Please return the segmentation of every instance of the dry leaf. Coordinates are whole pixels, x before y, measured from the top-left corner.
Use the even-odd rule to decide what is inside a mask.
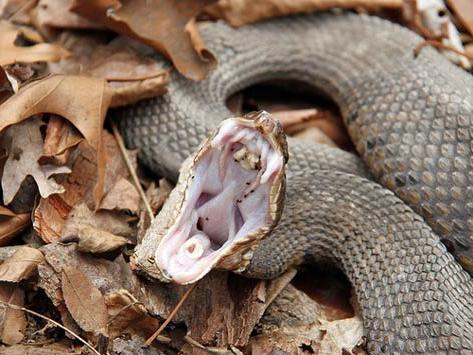
[[[4,118],[0,124],[0,131],[8,126],[19,122],[34,115],[47,112],[57,114],[69,120],[80,132],[94,149],[97,155],[97,180],[94,193],[94,200],[97,206],[102,198],[105,167],[105,163],[102,145],[102,128],[106,113],[110,103],[111,97],[104,80],[87,77],[54,75],[29,84],[22,87],[18,93],[7,100],[0,107],[0,117]]]
[[[93,187],[96,183],[94,173],[97,169],[94,159],[94,151],[83,141],[73,153],[72,162],[72,172],[63,183],[65,189],[65,193],[58,195],[54,195],[47,199],[42,199],[34,213],[34,222],[33,226],[41,238],[46,242],[50,242],[58,240],[62,235],[62,230],[65,222],[74,206],[78,205],[84,202],[90,208],[94,208],[92,195]],[[104,189],[107,195],[119,179],[130,175],[113,136],[105,131],[103,137],[104,154],[106,162]],[[129,154],[132,161],[136,164],[136,154]],[[110,229],[103,228],[114,234],[125,235]],[[127,225],[125,220],[122,215],[121,220],[121,225]],[[93,215],[100,216],[105,213]]]
[[[129,243],[130,243],[128,239],[114,234],[102,228],[108,227],[106,225],[98,223],[94,223],[94,217],[92,212],[88,209],[86,205],[83,204],[76,207],[69,216],[63,230],[63,237],[59,240],[62,242],[78,242],[78,248],[76,249],[82,252],[99,253],[103,253],[115,250],[124,246]],[[118,225],[118,226],[123,227],[120,221]],[[116,226],[114,225],[111,229]]]
[[[162,64],[135,50],[130,39],[120,37],[105,45],[101,43],[95,37],[80,35],[70,32],[61,37],[65,47],[75,55],[56,63],[49,63],[51,72],[61,74],[81,74],[106,79],[113,96],[111,106],[115,107],[130,104],[146,98],[154,97],[163,94],[166,86],[169,81],[169,69],[165,69]]]
[[[40,26],[48,26],[60,28],[89,29],[102,29],[104,27],[79,15],[74,13],[69,10],[73,0],[39,0],[34,12],[36,24]]]
[[[258,324],[259,335],[252,338],[250,343],[252,352],[256,354],[267,354],[278,350],[285,354],[304,354],[308,353],[323,354],[351,354],[354,348],[361,342],[363,334],[363,325],[360,317],[354,317],[340,320],[326,321],[330,315],[325,306],[309,298],[307,294],[297,289],[291,284],[285,288],[268,308]]]
[[[108,315],[103,295],[91,282],[86,275],[77,268],[72,266],[65,266],[62,271],[62,277],[61,286],[66,306],[76,322],[83,330],[97,334],[106,334],[107,320]]]
[[[350,318],[328,322],[323,322],[321,329],[326,332],[323,336],[321,343],[320,352],[323,354],[333,354],[337,353],[342,354],[346,353],[351,354],[353,349],[362,343],[363,333],[363,324],[361,318],[358,316]]]
[[[97,0],[92,3],[88,1],[75,0],[71,9],[75,12],[90,19],[92,19],[117,32],[137,39],[149,45],[170,58],[178,71],[188,78],[195,80],[202,80],[216,64],[216,59],[202,44],[203,42],[191,20],[200,13],[208,5],[216,0],[183,0],[179,1],[169,0],[153,1],[137,0],[132,1],[104,0]]]
[[[335,8],[344,8],[348,9],[361,8],[369,10],[377,10],[381,8],[396,9],[401,9],[403,0],[301,0],[297,1],[291,0],[221,0],[217,3],[206,10],[214,16],[224,19],[234,26],[241,26],[246,24],[273,17],[299,13],[318,11],[322,11]]]
[[[135,187],[131,182],[126,179],[122,177],[114,184],[102,200],[100,205],[100,209],[113,210],[126,210],[130,211],[135,214],[138,212],[140,200],[140,197]]]
[[[84,139],[73,126],[65,120],[60,117],[55,115],[51,115],[47,128],[43,149],[43,155],[38,159],[41,164],[65,165],[67,161],[71,149],[79,144]]]
[[[469,33],[473,36],[473,2],[470,0],[447,0],[448,5],[452,8],[455,14]]]
[[[109,315],[109,329],[110,337],[114,338],[120,335],[128,329],[126,328],[133,328],[133,333],[144,333],[145,337],[147,337],[160,327],[160,322],[155,318],[150,317],[144,305],[140,302],[127,290],[122,289],[108,295],[104,298],[106,303]]]
[[[69,173],[70,169],[65,166],[57,167],[49,165],[39,165],[38,160],[42,153],[43,142],[39,128],[41,124],[40,118],[35,118],[8,128],[4,137],[2,146],[8,153],[8,158],[5,164],[2,179],[2,186],[4,203],[7,205],[12,202],[26,176],[32,176],[37,184],[40,193],[42,197],[47,197],[53,194],[64,192],[63,187],[56,183],[51,177],[52,175]]]
[[[24,28],[18,27],[9,22],[4,20],[0,20],[0,65],[5,65],[20,62],[31,63],[41,61],[55,61],[66,58],[70,53],[61,47],[54,44],[45,43],[41,43],[25,47],[21,47],[14,44],[18,36],[23,35],[23,36],[28,35],[29,39],[33,39],[35,43],[41,37],[36,34],[35,38],[31,38],[31,30],[27,30]]]
[[[275,112],[273,114],[281,123],[286,133],[300,138],[305,136],[313,142],[331,145],[335,144],[337,146],[346,149],[351,147],[351,142],[345,130],[341,116],[335,114],[329,110],[325,109],[300,109]],[[306,131],[311,128],[315,128],[317,131],[312,130],[308,132]]]
[[[31,222],[31,217],[29,213],[16,214],[8,209],[0,205],[0,247],[7,245],[12,239],[15,236],[29,226]]]
[[[27,322],[25,315],[23,311],[11,308],[4,305],[0,304],[0,326],[1,332],[0,334],[1,340],[4,344],[11,345],[16,344],[23,340]],[[19,286],[12,284],[2,282],[0,285],[0,301],[22,307],[24,304],[24,291]]]
[[[37,265],[44,261],[44,255],[37,249],[25,246],[19,248],[13,255],[0,264],[0,281],[17,282],[30,278],[37,271]]]

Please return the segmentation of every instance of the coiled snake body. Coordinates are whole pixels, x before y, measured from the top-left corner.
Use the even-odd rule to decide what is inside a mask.
[[[249,276],[264,278],[275,277],[292,265],[308,260],[332,260],[345,272],[354,287],[361,309],[370,351],[378,353],[456,352],[473,353],[473,282],[440,241],[440,237],[466,269],[472,272],[473,198],[473,80],[471,76],[450,64],[432,49],[424,49],[416,59],[412,52],[422,38],[405,29],[378,18],[343,14],[323,14],[282,18],[234,30],[223,23],[203,24],[201,31],[209,47],[219,58],[219,66],[202,82],[191,82],[174,73],[168,93],[116,112],[129,146],[139,147],[141,160],[158,174],[175,178],[184,159],[191,154],[219,121],[232,115],[225,106],[226,97],[250,85],[274,78],[296,79],[317,87],[332,97],[340,107],[349,133],[364,162],[352,154],[331,147],[302,144],[290,139],[286,206],[280,225],[258,247],[246,272]],[[369,180],[370,175],[389,190]]]

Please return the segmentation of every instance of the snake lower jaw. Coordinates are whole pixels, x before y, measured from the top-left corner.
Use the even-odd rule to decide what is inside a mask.
[[[285,140],[279,136],[283,134],[278,123],[265,112],[242,118],[225,120],[214,135],[210,137],[182,170],[176,191],[181,191],[179,202],[171,201],[177,213],[169,216],[172,221],[164,232],[156,251],[154,259],[159,270],[160,279],[166,279],[181,284],[186,284],[194,282],[206,275],[212,268],[220,268],[240,272],[246,268],[258,241],[269,233],[280,217],[284,187]],[[167,213],[169,209],[163,209],[163,214]]]

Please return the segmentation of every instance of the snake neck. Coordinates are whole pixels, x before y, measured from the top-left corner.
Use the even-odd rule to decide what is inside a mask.
[[[347,174],[323,171],[305,175],[294,176],[288,181],[287,202],[282,220],[276,230],[257,249],[246,273],[250,277],[272,278],[296,264],[312,260],[324,261],[330,260],[343,270],[353,285],[360,305],[370,352],[379,353],[410,353],[461,350],[467,352],[473,350],[473,285],[469,276],[454,260],[437,237],[418,215],[390,192],[367,180]]]

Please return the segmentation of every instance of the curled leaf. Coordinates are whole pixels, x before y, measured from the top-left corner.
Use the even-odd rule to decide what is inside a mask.
[[[96,152],[97,168],[97,181],[94,193],[95,203],[98,204],[102,197],[105,167],[105,160],[102,147],[102,129],[105,116],[111,100],[111,95],[104,80],[90,77],[55,75],[28,84],[21,88],[17,94],[11,97],[0,106],[0,116],[2,120],[0,124],[0,131],[11,125],[19,122],[39,113],[54,113],[68,119],[79,131]]]
[[[24,180],[29,176],[33,177],[38,187],[40,193],[42,197],[47,197],[52,194],[64,192],[63,187],[55,182],[51,177],[51,175],[69,173],[70,169],[64,165],[59,167],[47,165],[39,165],[38,160],[42,153],[43,142],[39,128],[41,121],[36,118],[11,127],[6,131],[3,147],[9,153],[8,158],[5,164],[2,179],[2,186],[4,203],[7,205],[12,202]]]
[[[28,31],[14,25],[8,21],[0,20],[0,65],[12,64],[18,62],[31,63],[41,61],[56,61],[69,56],[69,52],[61,47],[54,44],[44,43],[39,43],[31,46],[23,47],[15,45],[15,42],[18,36],[32,33],[32,29]],[[35,39],[35,43],[40,37],[38,34]]]
[[[3,262],[0,266],[0,281],[17,282],[30,278],[36,271],[38,264],[44,260],[43,254],[37,249],[25,246],[19,248],[14,254]]]
[[[178,71],[188,78],[195,80],[202,80],[216,64],[216,58],[203,46],[203,42],[195,28],[190,22],[196,16],[208,5],[216,0],[183,0],[179,1],[167,0],[154,0],[148,1],[142,0],[128,1],[108,0],[97,0],[93,2],[80,0],[74,0],[71,10],[90,19],[92,19],[117,32],[137,39],[150,46],[171,59]]]

